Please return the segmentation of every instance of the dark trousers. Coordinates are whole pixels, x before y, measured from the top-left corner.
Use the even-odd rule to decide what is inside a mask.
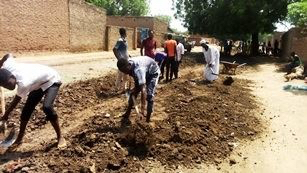
[[[172,80],[176,67],[176,64],[175,57],[167,57],[165,61],[166,71],[166,81],[170,80],[168,79]]]
[[[147,117],[149,121],[152,111],[153,113],[154,105],[154,99],[156,87],[158,83],[160,73],[159,75],[158,71],[156,74],[153,74],[147,77],[146,79],[146,83],[147,97],[146,96],[147,104]],[[140,90],[139,86],[138,88],[135,92],[131,93],[130,98],[129,96],[128,106],[129,114],[133,106],[134,105],[132,96],[136,97],[134,98],[136,99],[141,90]],[[139,84],[135,83],[136,86],[138,86],[138,85]],[[129,115],[125,117],[126,119]]]
[[[178,76],[178,75],[180,63],[179,61],[175,61],[174,75],[177,80]]]
[[[36,90],[29,93],[28,98],[22,111],[21,118],[22,121],[24,121],[28,122],[34,110],[38,103],[42,100],[43,96],[45,96],[43,102],[43,110],[46,115],[46,119],[50,121],[56,121],[58,118],[57,114],[54,109],[53,106],[53,104],[57,95],[58,92],[61,85],[61,83],[56,83],[51,86],[45,91],[44,91],[41,89]]]

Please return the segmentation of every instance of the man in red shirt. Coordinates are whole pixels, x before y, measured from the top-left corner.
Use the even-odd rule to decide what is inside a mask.
[[[175,58],[177,53],[176,48],[177,44],[175,40],[172,39],[172,35],[170,34],[168,34],[167,38],[169,38],[165,42],[164,49],[165,47],[165,53],[167,54],[167,58],[166,59],[162,65],[161,69],[162,77],[163,79],[164,71],[164,64],[166,67],[166,82],[168,82],[170,78],[170,82],[171,81],[176,68],[176,63]],[[170,74],[169,72],[170,69]]]
[[[154,32],[151,30],[149,30],[148,33],[149,37],[147,39],[143,40],[140,51],[141,51],[141,56],[143,56],[144,55],[143,53],[143,49],[145,49],[145,57],[146,56],[150,57],[154,59],[155,57],[155,53],[154,53],[157,46],[156,45],[156,40],[152,37],[154,37]]]

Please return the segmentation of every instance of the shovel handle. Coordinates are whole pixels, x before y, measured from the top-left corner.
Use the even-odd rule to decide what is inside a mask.
[[[139,110],[137,105],[136,104],[135,96],[133,95],[131,95],[135,109],[137,114],[139,115]]]
[[[1,111],[4,116],[5,110],[5,97],[3,87],[1,87]]]

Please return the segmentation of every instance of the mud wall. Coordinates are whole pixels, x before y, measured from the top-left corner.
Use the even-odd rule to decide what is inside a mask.
[[[105,38],[106,18],[106,14],[105,10],[96,7],[81,0],[70,0],[69,4],[70,24],[70,50],[73,51],[97,50],[101,50],[105,48],[105,44],[104,42]]]
[[[0,25],[0,51],[21,51],[25,50],[29,51],[34,50],[63,50],[69,48],[69,35],[68,0],[30,0],[0,0],[0,18],[1,16]]]
[[[296,28],[292,28],[294,29],[291,29],[282,36],[282,58],[284,58],[284,59],[290,56],[290,53],[294,51],[295,52],[300,56],[303,61],[307,64],[307,46],[306,48],[307,42],[307,29]]]
[[[122,27],[116,26],[107,26],[106,29],[105,34],[106,32],[105,37],[106,51],[111,51],[114,47],[116,43],[120,36],[119,31],[119,29]],[[128,43],[128,50],[132,50],[136,49],[137,39],[137,32],[136,28],[129,28],[125,27],[127,35],[127,37],[126,39]]]
[[[157,42],[157,47],[162,47],[165,41],[165,34],[167,33],[168,25],[168,24],[156,18],[152,17],[145,17],[125,16],[107,16],[107,25],[118,26],[126,27],[131,28],[147,28],[154,31],[155,33],[155,35],[154,35]],[[141,37],[140,39],[140,34],[137,34],[137,39],[140,43]]]

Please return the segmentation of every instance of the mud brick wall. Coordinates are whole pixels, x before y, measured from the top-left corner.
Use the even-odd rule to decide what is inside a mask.
[[[120,37],[119,30],[122,27],[118,26],[107,26],[106,28],[105,35],[106,51],[112,51],[116,43]],[[126,39],[128,43],[128,50],[135,50],[136,48],[137,41],[136,39],[137,37],[136,32],[136,28],[131,28],[123,27],[126,29],[127,37]]]
[[[153,30],[157,33],[161,33],[166,34],[168,29],[168,24],[164,22],[159,20],[160,19],[154,18],[153,17],[154,27],[153,25]]]
[[[0,25],[0,51],[39,50],[52,50],[56,49],[61,50],[69,48],[69,30],[68,7],[68,1],[66,0],[18,0],[0,0],[0,18],[1,16]]]
[[[69,4],[70,24],[70,51],[78,51],[103,50],[105,47],[104,41],[105,39],[106,17],[106,13],[104,9],[96,7],[81,0],[70,0]]]
[[[163,46],[163,44],[165,40],[165,35],[167,32],[168,24],[153,17],[144,17],[126,16],[107,16],[107,25],[117,26],[121,26],[131,28],[149,28],[149,29],[154,31],[155,33],[155,40],[156,38],[158,44],[156,45],[159,47]],[[137,40],[140,41],[140,35],[136,35],[138,36]]]
[[[153,17],[142,17],[124,16],[107,16],[107,25],[116,26],[121,26],[129,28],[133,28],[137,27],[148,28],[152,30],[154,29],[154,24]]]
[[[289,57],[291,52],[293,51],[297,53],[302,59],[306,64],[307,62],[307,46],[306,48],[307,42],[307,29],[296,28],[292,28],[294,29],[291,29],[282,36],[282,57],[285,58]]]
[[[305,65],[305,74],[307,74],[307,32],[307,28],[304,29],[300,28],[292,28],[282,36],[282,58],[285,59],[286,59],[291,56],[290,55],[291,52],[296,52],[304,63]]]

